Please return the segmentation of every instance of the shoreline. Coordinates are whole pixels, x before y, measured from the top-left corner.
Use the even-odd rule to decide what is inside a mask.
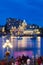
[[[37,36],[43,37],[43,34],[32,34],[34,35],[26,34],[28,35],[24,34],[26,35],[12,35],[16,37],[32,37],[30,36],[34,37],[38,37]],[[0,35],[0,37],[5,36],[12,36],[11,34],[4,34]]]

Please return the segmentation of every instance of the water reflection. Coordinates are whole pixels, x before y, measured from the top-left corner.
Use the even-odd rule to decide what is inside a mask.
[[[40,56],[41,54],[41,37],[22,37],[22,39],[17,39],[17,37],[12,37],[12,35],[9,39],[9,40],[13,46],[13,47],[14,48],[10,49],[11,55],[12,57],[12,55],[16,57],[18,55],[22,55],[23,54],[31,56],[35,55],[33,56]],[[6,41],[7,37],[3,37],[1,38],[0,39],[1,39],[0,42],[1,45],[0,46],[2,52],[0,53],[4,55],[2,56],[4,56],[5,49],[2,48],[2,46]],[[1,55],[0,57],[2,57]],[[1,42],[1,40],[2,40],[2,41]]]
[[[41,54],[41,37],[37,37],[37,49],[38,47],[37,53],[39,57]]]
[[[41,48],[41,37],[36,37],[36,38],[35,37],[22,37],[21,41],[20,39],[17,39],[17,37],[13,39],[13,45],[15,50],[14,52],[15,54],[16,52],[21,55],[23,51],[24,52],[24,54],[26,54],[29,55],[29,52],[31,52],[32,54],[30,54],[32,56],[32,55],[35,55],[36,56],[36,55],[39,55],[40,56],[40,48]],[[20,52],[21,51],[21,52]],[[20,53],[21,53],[21,54]]]

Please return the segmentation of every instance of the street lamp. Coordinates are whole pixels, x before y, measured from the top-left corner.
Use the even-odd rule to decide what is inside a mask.
[[[10,55],[10,51],[8,50],[9,48],[13,48],[13,47],[9,41],[10,40],[6,40],[6,42],[3,46],[3,48],[7,48],[7,51],[6,50],[5,54],[7,58],[8,61],[8,56]]]

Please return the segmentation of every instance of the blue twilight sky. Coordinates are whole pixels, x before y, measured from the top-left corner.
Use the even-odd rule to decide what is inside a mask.
[[[39,26],[43,26],[43,0],[0,0],[0,25],[4,25],[6,22],[6,18],[10,17],[19,18],[17,19],[21,18],[19,19],[24,19],[28,22],[26,23],[30,23],[33,24],[31,23],[38,24]]]

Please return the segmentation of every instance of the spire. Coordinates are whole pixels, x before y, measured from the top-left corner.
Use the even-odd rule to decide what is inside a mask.
[[[27,25],[25,18],[23,21],[24,25]]]

